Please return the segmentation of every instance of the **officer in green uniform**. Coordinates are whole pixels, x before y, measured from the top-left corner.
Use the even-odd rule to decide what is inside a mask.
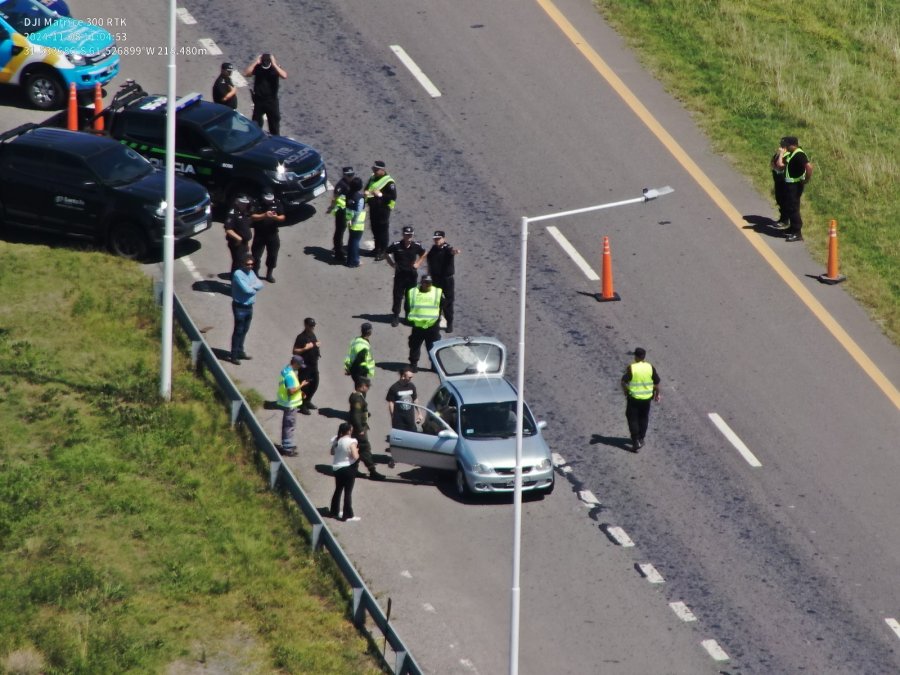
[[[350,411],[349,417],[353,430],[353,438],[357,441],[360,460],[366,467],[372,480],[384,480],[385,476],[377,471],[372,453],[368,435],[369,430],[368,419],[370,415],[367,404],[366,395],[372,382],[364,376],[355,381],[355,389],[349,398]]]
[[[646,353],[645,349],[639,347],[634,350],[634,362],[628,366],[621,380],[622,387],[627,399],[626,416],[632,443],[632,451],[636,454],[643,445],[648,426],[651,400],[659,402],[659,385],[660,379],[655,369],[649,362],[645,361]]]

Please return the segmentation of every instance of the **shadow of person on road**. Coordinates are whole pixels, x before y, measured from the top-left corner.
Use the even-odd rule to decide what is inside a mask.
[[[787,236],[787,229],[778,229],[776,220],[769,217],[751,214],[742,215],[743,220],[751,225],[746,226],[742,229],[751,229],[760,234],[779,238]]]
[[[345,410],[340,410],[332,408],[321,407],[317,409],[318,414],[327,418],[345,421],[349,419],[349,413]]]
[[[204,280],[194,282],[191,287],[194,291],[200,292],[216,293],[231,297],[231,285],[215,280]]]
[[[620,449],[624,451],[630,451],[630,447],[631,441],[629,437],[611,436],[605,436],[598,434],[593,434],[589,442],[590,445],[602,444]]]

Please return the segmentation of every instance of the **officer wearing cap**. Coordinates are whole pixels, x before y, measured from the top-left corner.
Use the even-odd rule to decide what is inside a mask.
[[[303,405],[303,396],[302,389],[307,383],[301,380],[298,374],[304,365],[304,357],[294,354],[291,359],[290,363],[280,371],[277,398],[277,404],[283,411],[281,446],[279,450],[284,456],[296,456],[296,443],[294,439],[296,423],[296,411]]]
[[[227,215],[224,224],[226,239],[232,258],[231,273],[240,268],[245,257],[250,254],[250,247],[253,234],[251,227],[252,222],[251,201],[246,195],[240,195],[235,200],[233,207]]]
[[[280,127],[280,113],[278,93],[280,79],[287,79],[287,73],[277,62],[273,54],[267,53],[262,53],[243,71],[246,77],[254,76],[254,83],[251,92],[254,105],[252,114],[252,118],[261,128],[264,116],[268,121],[269,133],[278,136]]]
[[[355,337],[351,342],[348,349],[348,353],[344,361],[345,373],[351,376],[356,384],[361,378],[374,378],[375,363],[371,348],[370,340],[373,330],[372,324],[367,322],[361,325],[360,336]]]
[[[408,293],[409,312],[407,318],[412,326],[412,330],[408,341],[409,349],[409,364],[417,372],[422,343],[426,344],[426,351],[430,352],[433,345],[440,337],[440,320],[442,300],[442,289],[433,286],[432,279],[429,275],[424,275],[421,279],[418,287],[411,288]]]
[[[390,216],[395,204],[397,196],[394,179],[387,173],[385,162],[379,160],[374,162],[371,175],[365,187],[365,195],[368,204],[374,241],[374,253],[376,262],[382,260],[389,242],[389,232]]]
[[[237,90],[231,78],[234,69],[231,63],[226,62],[222,64],[220,73],[214,83],[212,90],[212,97],[214,102],[225,105],[233,109],[237,109]]]
[[[279,226],[284,223],[286,218],[283,206],[273,193],[267,192],[262,195],[255,212],[251,217],[255,233],[253,238],[252,253],[255,261],[254,270],[258,275],[263,251],[266,253],[266,264],[267,272],[264,278],[270,283],[275,283],[273,272],[277,264],[278,254],[280,246]]]
[[[294,355],[303,357],[304,365],[299,374],[300,379],[304,380],[308,383],[303,388],[303,402],[300,408],[300,412],[307,415],[318,407],[312,401],[319,385],[319,376],[320,342],[315,333],[316,322],[314,318],[308,316],[304,321],[304,330],[297,335],[293,348]]]
[[[416,285],[418,278],[418,270],[426,256],[426,250],[419,242],[413,239],[414,230],[410,225],[402,228],[402,239],[393,243],[386,249],[385,258],[388,264],[394,268],[392,311],[392,326],[398,326],[401,300],[404,300],[405,308],[408,314],[409,305],[406,299],[407,292]]]
[[[799,147],[799,142],[797,136],[785,136],[781,143],[785,150],[784,154],[776,159],[774,168],[784,170],[784,208],[786,218],[789,224],[787,242],[796,242],[803,241],[802,232],[803,221],[800,210],[801,200],[805,185],[811,178],[813,171],[813,166],[803,149]]]
[[[332,201],[327,212],[334,215],[333,256],[335,262],[345,262],[344,235],[347,227],[346,216],[346,203],[347,197],[350,193],[350,182],[355,176],[355,172],[352,166],[344,166],[342,170],[342,178],[334,185]]]
[[[433,245],[427,254],[428,271],[433,280],[433,284],[442,290],[443,296],[443,313],[446,320],[446,332],[451,333],[453,329],[455,286],[454,278],[455,270],[455,256],[459,254],[461,250],[450,245],[445,239],[445,231],[436,229],[433,236]]]
[[[643,446],[648,427],[651,401],[659,402],[660,398],[659,389],[660,378],[653,366],[645,360],[646,350],[638,346],[633,352],[634,362],[627,367],[621,379],[622,388],[627,400],[626,411],[626,418],[632,443],[632,452],[637,453]]]

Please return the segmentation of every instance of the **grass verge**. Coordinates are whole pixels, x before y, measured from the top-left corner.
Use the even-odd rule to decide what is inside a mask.
[[[869,309],[891,339],[900,345],[900,140],[895,120],[900,104],[900,0],[825,0],[809,3],[778,3],[767,0],[594,0],[600,11],[640,54],[646,65],[693,113],[718,150],[724,154],[764,192],[772,192],[768,162],[783,134],[797,135],[817,169],[803,199],[804,235],[814,257],[825,263],[827,230],[830,219],[838,220],[841,270],[848,278],[847,286]]]
[[[196,672],[198,668],[227,673],[382,673],[366,642],[348,619],[346,591],[336,583],[328,557],[312,555],[285,500],[267,489],[241,439],[229,430],[227,415],[206,382],[191,373],[184,349],[176,349],[171,403],[158,402],[158,314],[148,280],[135,266],[103,254],[0,243],[0,292],[6,300],[0,312],[0,671],[28,673]]]

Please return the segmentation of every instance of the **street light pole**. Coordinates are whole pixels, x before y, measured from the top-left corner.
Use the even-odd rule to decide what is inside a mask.
[[[647,202],[674,191],[670,186],[653,189],[643,188],[641,197],[552,214],[533,217],[522,217],[520,235],[519,333],[517,371],[517,398],[516,411],[517,417],[514,486],[514,524],[511,605],[509,675],[518,675],[519,640],[520,624],[520,579],[522,500],[522,459],[524,412],[525,333],[526,299],[526,269],[528,228],[530,223],[575,215],[630,204]]]
[[[174,224],[175,202],[175,142],[176,56],[176,0],[169,0],[169,15],[168,38],[169,49],[166,132],[165,194],[166,204],[163,243],[163,275],[160,385],[160,396],[167,401],[171,399],[171,375],[172,371],[174,286]]]

